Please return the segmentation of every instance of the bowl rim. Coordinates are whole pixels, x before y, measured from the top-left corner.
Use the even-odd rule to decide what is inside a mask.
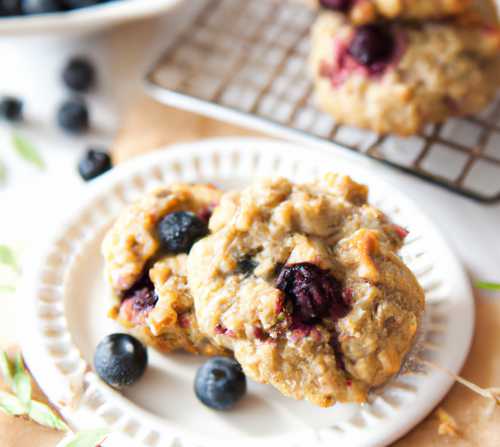
[[[0,35],[19,35],[37,33],[65,31],[77,32],[86,29],[98,28],[108,25],[151,17],[167,11],[178,5],[182,0],[133,0],[119,1],[115,0],[69,11],[27,15],[0,17]]]

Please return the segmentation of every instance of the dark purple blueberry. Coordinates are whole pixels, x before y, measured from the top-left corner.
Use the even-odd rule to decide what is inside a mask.
[[[60,2],[63,7],[63,8],[68,10],[86,7],[93,6],[101,2],[99,1],[101,0],[60,0]]]
[[[82,133],[88,130],[89,126],[89,112],[86,104],[81,98],[73,98],[62,103],[57,113],[57,121],[60,127],[67,132],[75,134]]]
[[[324,270],[313,264],[309,263],[298,263],[300,264],[285,265],[278,276],[276,286],[285,293],[285,302],[292,302],[293,310],[292,314],[295,320],[299,323],[313,324],[323,317],[339,318],[345,315],[349,309],[342,298],[342,291],[340,283],[332,276],[328,270]]]
[[[169,252],[174,253],[188,253],[194,243],[199,239],[208,234],[208,228],[207,223],[191,212],[180,211],[171,213],[164,217],[159,223],[157,228],[160,241],[165,249]]]
[[[132,308],[135,312],[147,314],[153,309],[159,299],[153,289],[147,287],[143,287],[134,291],[132,294],[128,295],[127,299],[132,300]]]
[[[237,262],[236,272],[244,275],[247,276],[251,275],[257,266],[257,264],[255,260],[250,256],[245,256],[240,259]]]
[[[109,385],[115,388],[120,388],[132,385],[140,379],[146,370],[148,359],[147,351],[144,345],[135,338],[127,334],[116,333],[107,336],[98,344],[94,356],[94,366],[97,373],[101,379]]]
[[[93,65],[85,58],[78,56],[69,60],[62,73],[62,78],[65,85],[70,89],[77,92],[84,92],[89,90],[95,83],[95,71]]]
[[[123,294],[122,299],[123,302],[127,301],[129,303],[130,309],[134,314],[147,314],[152,310],[158,301],[158,297],[155,292],[153,283],[146,273],[128,290]]]
[[[111,158],[107,152],[102,150],[94,149],[89,149],[84,155],[79,162],[78,167],[78,171],[80,175],[84,180],[88,181],[106,172],[112,168],[112,163]]]
[[[194,387],[196,396],[202,403],[211,408],[217,410],[228,410],[234,406],[245,394],[247,389],[246,378],[239,363],[233,359],[225,357],[213,357],[197,370]]]
[[[387,26],[374,24],[371,24],[358,27],[350,44],[347,52],[358,62],[363,65],[369,67],[375,64],[384,63],[388,62],[391,58],[394,52],[395,46],[395,39]]]
[[[349,10],[352,5],[352,0],[320,0],[320,6],[326,9],[345,12]]]
[[[61,10],[61,6],[59,0],[21,0],[21,4],[22,12],[27,15],[32,14],[36,14],[49,13],[56,12]]]
[[[334,352],[337,367],[342,370],[346,371],[344,358],[337,332],[335,331],[331,334],[330,345]]]
[[[21,4],[20,0],[0,0],[0,17],[12,16],[19,15],[22,13],[21,8]]]
[[[0,118],[4,119],[11,122],[19,122],[22,118],[23,106],[23,102],[19,99],[11,96],[6,96],[0,99]]]

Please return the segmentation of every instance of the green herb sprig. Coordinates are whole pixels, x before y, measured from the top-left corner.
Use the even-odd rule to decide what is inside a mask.
[[[7,267],[12,270],[17,278],[21,272],[20,266],[17,260],[17,258],[12,248],[6,245],[0,244],[0,266],[3,265]],[[15,284],[9,283],[5,284],[6,283],[0,282],[0,294],[5,293],[11,294],[15,292]],[[8,282],[17,282],[15,278],[13,281]]]
[[[4,381],[10,388],[12,393],[0,391],[0,410],[9,415],[16,416],[23,416],[28,418],[43,426],[62,431],[69,431],[68,427],[50,407],[43,403],[32,399],[32,392],[31,379],[25,368],[21,354],[17,354],[13,359],[6,352],[0,352],[0,368]]]
[[[3,160],[1,158],[0,161],[0,185],[6,183],[7,177],[7,168]]]
[[[42,157],[38,151],[33,144],[24,137],[17,133],[13,132],[12,135],[12,145],[17,155],[25,161],[32,164],[41,170],[45,170],[45,163]]]
[[[13,249],[6,245],[2,244],[0,244],[0,264],[3,264],[9,267],[15,271],[19,273],[20,269],[15,255]]]
[[[485,281],[480,281],[476,283],[476,287],[483,290],[496,291],[500,291],[500,283],[491,282]]]

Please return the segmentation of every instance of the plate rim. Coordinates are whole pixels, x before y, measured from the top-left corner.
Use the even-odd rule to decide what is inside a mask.
[[[322,155],[329,157],[328,161],[334,162],[332,151],[268,138],[250,137],[224,137],[199,140],[193,142],[168,145],[151,153],[130,160],[120,165],[88,186],[84,199],[66,214],[65,218],[54,229],[54,235],[64,233],[62,230],[69,228],[74,220],[100,195],[109,194],[114,187],[125,180],[128,175],[137,174],[154,163],[163,164],[168,163],[169,159],[173,160],[208,150],[217,146],[225,150],[236,149],[243,151],[245,146],[272,146],[277,150],[290,149],[295,156],[306,151],[313,151],[315,158]],[[439,239],[441,244],[452,258],[453,268],[459,272],[464,294],[468,295],[468,306],[471,310],[469,331],[467,335],[468,343],[464,348],[461,358],[456,362],[456,372],[461,370],[470,350],[473,337],[475,318],[475,310],[471,286],[461,262],[439,228],[430,219],[412,198],[400,192],[390,180],[377,178],[376,182],[383,187],[391,189],[397,197],[404,199],[406,206],[418,212],[418,218],[425,223],[430,234]],[[403,435],[425,418],[435,405],[446,395],[455,381],[446,376],[441,379],[441,393],[436,393],[434,401],[427,405],[425,411],[421,411],[408,423],[389,437],[385,437],[382,444],[378,443],[372,445],[385,445],[385,443],[394,441]],[[36,355],[34,353],[38,348],[34,346],[33,338],[26,335],[31,331],[27,331],[20,344],[26,353],[26,360],[36,379],[41,366],[35,364]],[[33,274],[37,271],[36,267],[47,253],[54,237],[52,236],[46,239],[46,248],[38,248],[38,256],[33,256],[29,271]],[[30,283],[33,287],[37,284],[36,276],[27,275],[19,292],[29,297]],[[359,172],[375,180],[374,175],[364,166],[355,166],[354,178]],[[163,419],[142,409],[140,409],[151,417],[149,422],[162,423]],[[89,373],[100,387],[104,387],[107,393],[117,393],[99,382],[95,373]],[[26,313],[31,315],[36,303],[35,294],[31,292],[31,311]],[[344,156],[343,164],[354,165],[353,159]],[[71,259],[67,271],[71,270],[75,259]],[[33,322],[33,314],[27,320]],[[134,402],[127,402],[139,408]],[[340,172],[345,171],[341,167]],[[106,186],[106,192],[102,193]],[[47,396],[52,400],[53,396]]]

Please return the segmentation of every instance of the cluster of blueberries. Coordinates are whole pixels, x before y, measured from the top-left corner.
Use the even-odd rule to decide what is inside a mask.
[[[62,71],[62,81],[71,92],[77,95],[61,103],[57,111],[56,120],[60,128],[71,134],[80,134],[86,132],[90,126],[89,110],[87,104],[80,95],[90,90],[96,84],[96,76],[95,69],[89,61],[82,57],[72,57]],[[107,151],[100,148],[89,148],[78,164],[78,172],[84,180],[88,181],[111,169],[112,165],[111,159]],[[0,100],[0,119],[14,123],[22,121],[23,117],[23,101],[19,98],[11,96],[2,96]]]
[[[147,368],[148,362],[147,350],[141,342],[131,335],[122,333],[115,333],[105,337],[97,346],[94,357],[94,366],[97,373],[104,382],[116,389],[122,389],[136,383],[144,374]],[[246,377],[237,361],[228,357],[213,357],[207,361],[199,368],[195,377],[194,389],[196,397],[205,405],[210,408],[223,411],[231,409],[246,393],[247,389]]]
[[[0,0],[0,17],[25,15],[49,13],[72,10],[92,6],[103,3],[106,3],[112,0]]]

